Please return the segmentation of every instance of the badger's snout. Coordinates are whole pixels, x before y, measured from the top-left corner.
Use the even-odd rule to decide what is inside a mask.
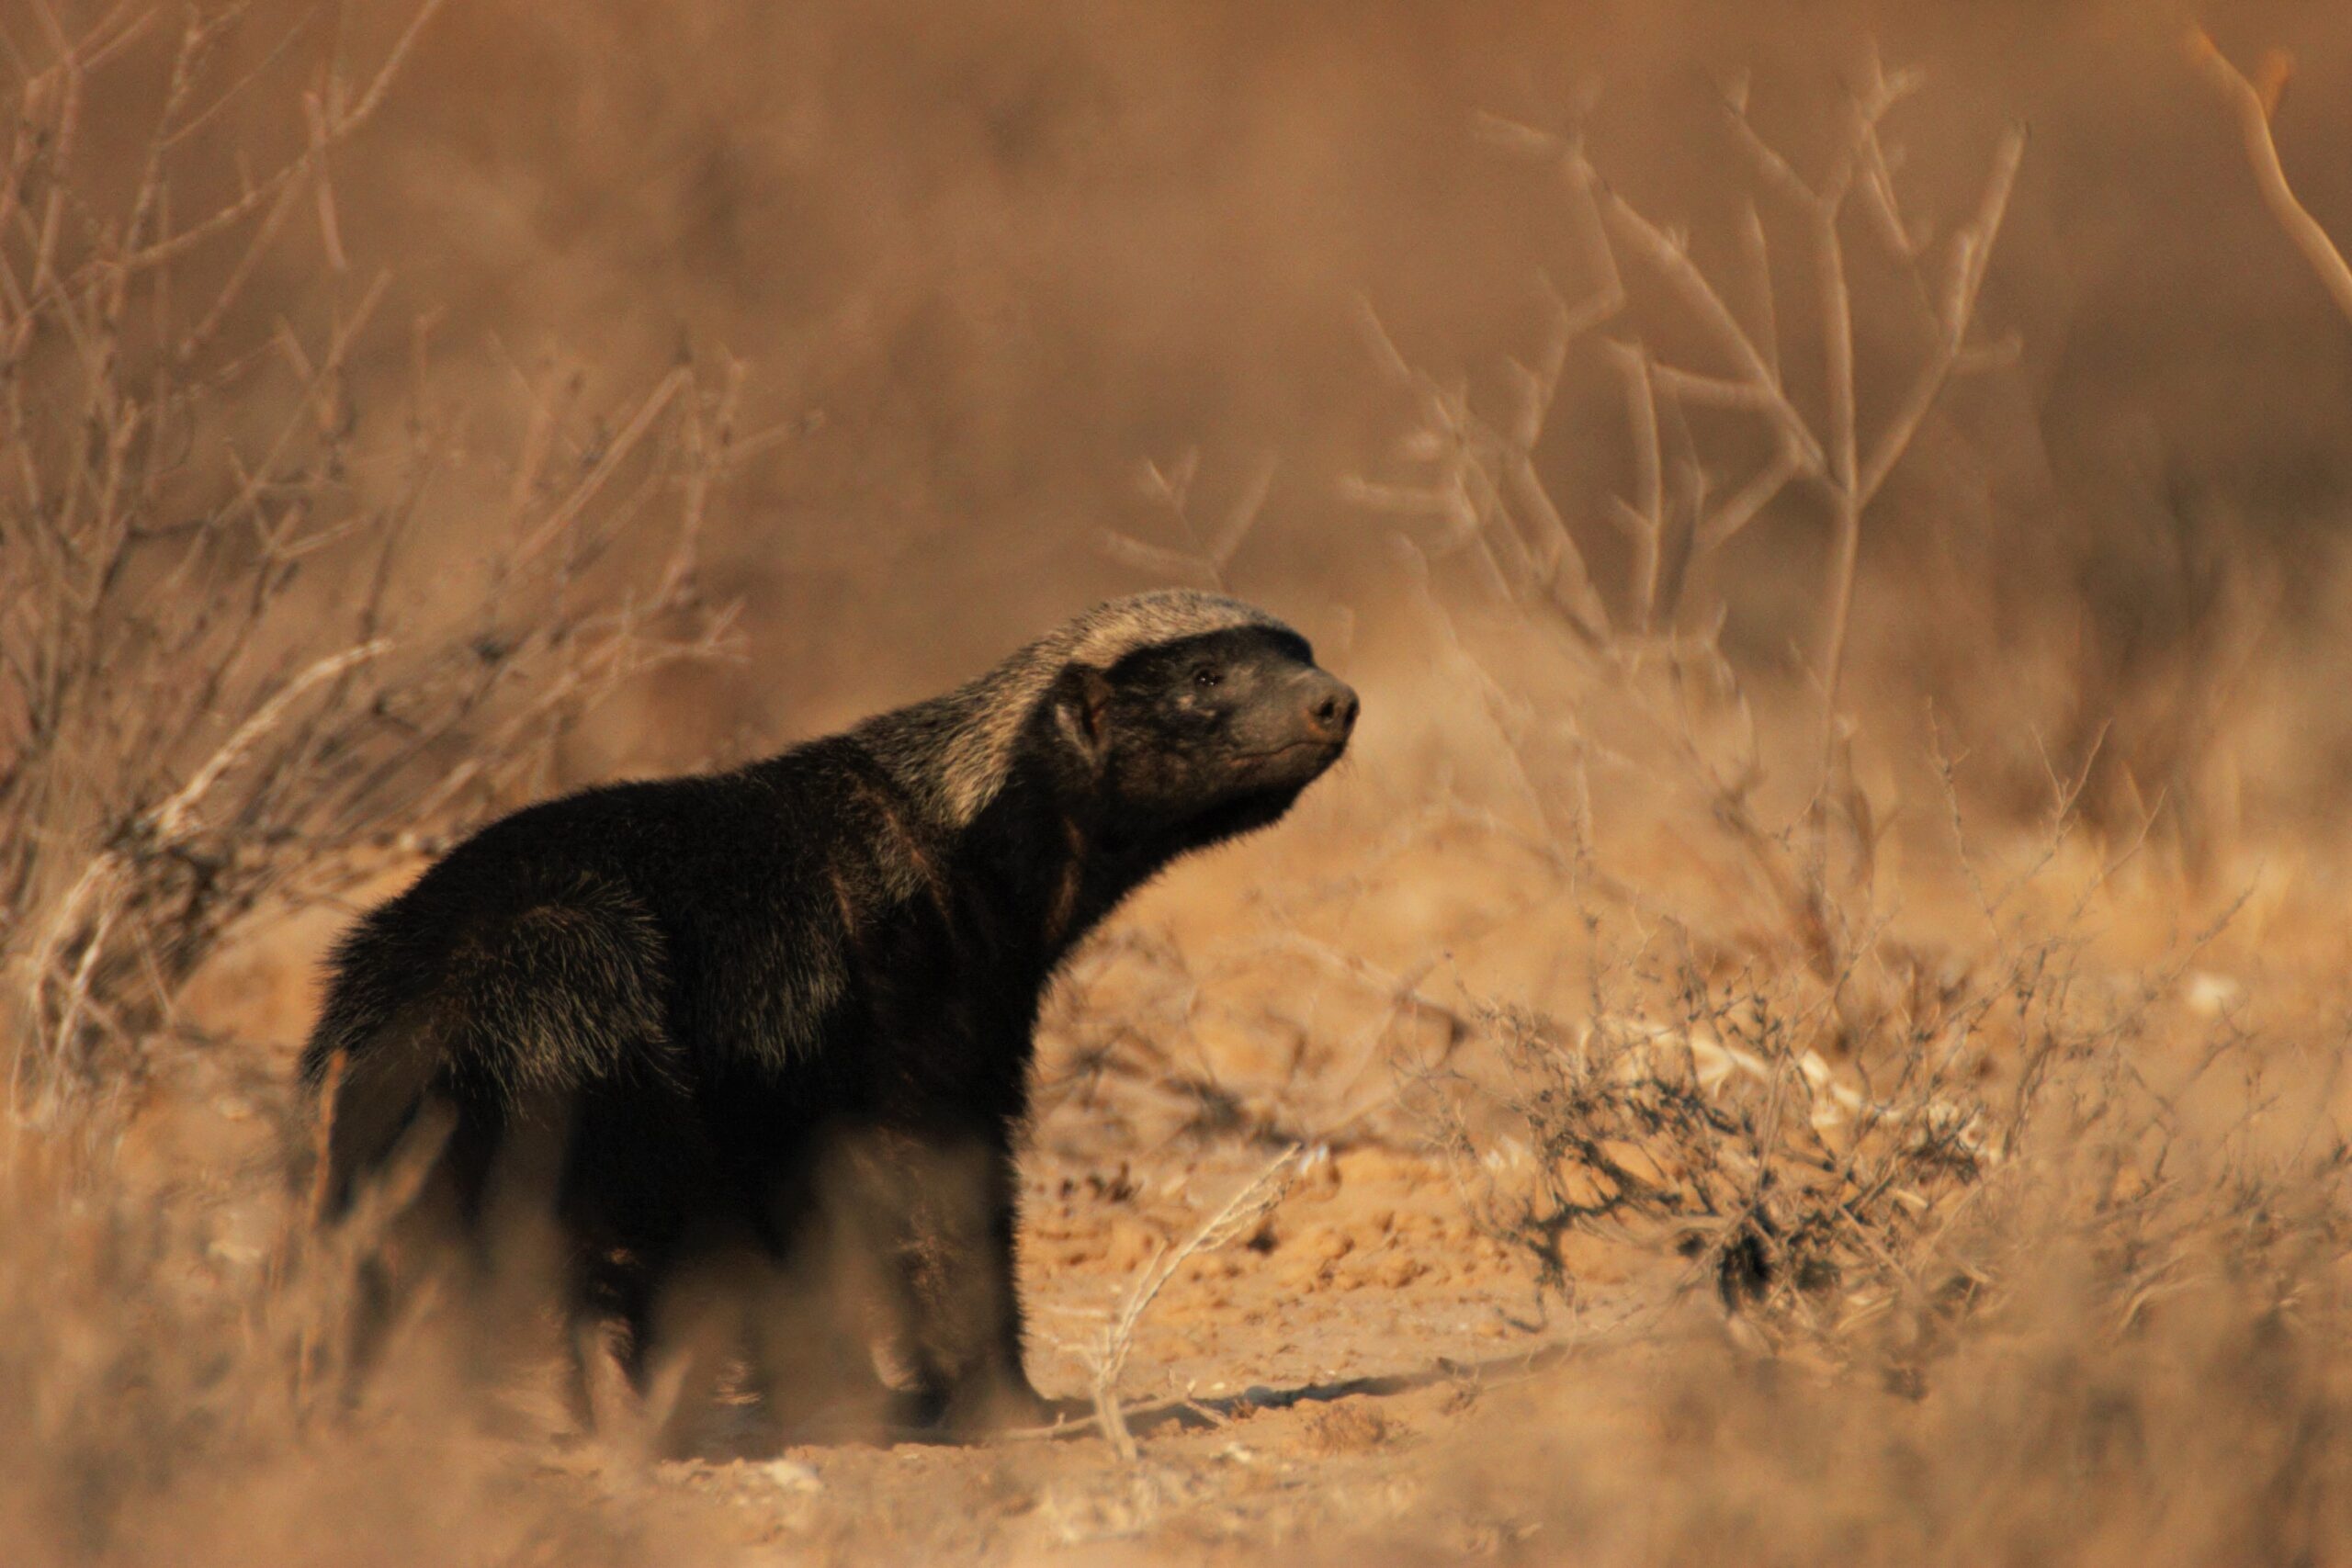
[[[1343,747],[1351,736],[1359,712],[1359,700],[1352,688],[1319,669],[1309,669],[1301,678],[1296,696],[1301,728],[1307,738],[1336,747]]]
[[[1294,665],[1261,687],[1232,737],[1236,763],[1253,778],[1269,784],[1299,785],[1318,776],[1344,753],[1361,708],[1354,690],[1316,665]]]

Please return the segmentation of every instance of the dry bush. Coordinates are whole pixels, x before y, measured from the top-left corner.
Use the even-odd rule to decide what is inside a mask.
[[[1802,483],[1826,502],[1833,538],[1814,675],[1819,684],[1826,773],[1840,736],[1839,703],[1863,521],[1951,377],[2014,359],[2016,345],[1972,343],[1977,302],[2025,148],[2021,130],[2004,135],[1967,220],[1939,237],[1906,210],[1895,181],[1903,158],[1882,129],[1889,114],[1922,85],[1917,73],[1883,73],[1871,55],[1862,85],[1844,106],[1838,143],[1823,172],[1806,177],[1749,123],[1744,83],[1729,89],[1722,106],[1734,146],[1754,164],[1766,195],[1790,210],[1810,254],[1806,309],[1793,324],[1819,332],[1819,409],[1804,407],[1782,365],[1784,282],[1776,276],[1765,221],[1751,199],[1736,243],[1741,276],[1720,285],[1695,260],[1690,238],[1646,218],[1600,176],[1577,140],[1494,119],[1486,128],[1497,142],[1544,158],[1558,168],[1581,239],[1590,291],[1574,306],[1555,299],[1550,333],[1531,364],[1510,365],[1506,406],[1491,416],[1474,409],[1467,391],[1415,372],[1374,320],[1373,346],[1392,380],[1412,392],[1420,418],[1404,450],[1436,471],[1421,483],[1355,485],[1360,499],[1391,512],[1438,518],[1442,528],[1423,553],[1464,556],[1495,602],[1551,614],[1594,647],[1637,646],[1685,624],[1707,635],[1719,589],[1693,592],[1713,557],[1792,484]],[[1536,457],[1569,355],[1585,336],[1611,328],[1605,349],[1624,381],[1635,494],[1613,498],[1608,519],[1631,543],[1625,587],[1613,596],[1599,592],[1576,534],[1544,487]],[[1859,342],[1857,281],[1849,272],[1846,230],[1856,224],[1887,253],[1914,320],[1875,345]],[[1710,452],[1700,442],[1706,411],[1728,411],[1761,422],[1769,455],[1727,483],[1738,446]],[[1865,400],[1863,347],[1888,385]],[[1678,363],[1684,343],[1709,361],[1703,368]]]
[[[435,392],[424,320],[408,333],[412,376],[406,403],[356,401],[350,367],[382,337],[386,279],[356,286],[339,239],[331,151],[367,124],[437,5],[422,6],[386,59],[356,82],[333,68],[289,112],[306,118],[304,151],[208,205],[236,164],[214,122],[254,79],[229,70],[243,8],[185,14],[175,39],[164,14],[120,10],[69,39],[43,6],[46,56],[13,80],[11,147],[0,183],[0,378],[8,454],[0,505],[0,946],[9,983],[11,1104],[48,1122],[77,1100],[135,1088],[147,1057],[177,1026],[174,997],[226,933],[258,907],[286,909],[344,886],[394,852],[540,785],[552,746],[596,699],[658,665],[717,652],[727,624],[697,598],[694,553],[712,481],[731,459],[737,378],[714,393],[682,367],[645,395],[600,408],[580,378],[536,389],[524,450],[509,464],[486,463]],[[259,262],[300,235],[315,235],[332,287],[311,310],[247,299]],[[144,126],[135,180],[82,152],[88,136]],[[159,54],[166,74],[160,103],[148,97]]]
[[[2075,1289],[2079,1260],[2063,1230],[2034,1235],[2053,1247],[2007,1311],[1962,1337],[1926,1386],[1885,1383],[1874,1369],[1826,1371],[1781,1358],[1754,1359],[1705,1334],[1672,1335],[1636,1365],[1607,1364],[1499,1404],[1487,1439],[1462,1444],[1453,1478],[1511,1533],[1573,1542],[1579,1562],[1688,1562],[1910,1563],[2284,1564],[2339,1561],[2352,1537],[2346,1381],[2337,1346],[2347,1325],[2341,1280],[2324,1269],[2301,1269],[2283,1309],[2273,1281],[2235,1278],[2233,1246],[2182,1254],[2204,1266],[2163,1304],[2125,1322]]]
[[[1729,142],[1801,233],[1804,309],[1788,314],[1765,220],[1751,199],[1734,247],[1738,275],[1719,284],[1699,264],[1690,239],[1645,217],[1600,177],[1576,138],[1489,121],[1491,138],[1559,170],[1590,285],[1579,304],[1558,302],[1540,352],[1506,368],[1498,409],[1415,368],[1369,315],[1374,355],[1414,410],[1400,452],[1413,477],[1351,483],[1364,504],[1419,525],[1396,536],[1430,620],[1512,754],[1529,811],[1565,881],[1577,883],[1593,863],[1592,772],[1596,765],[1662,769],[1713,822],[1762,887],[1818,977],[1838,991],[1860,935],[1845,919],[1871,880],[1879,825],[1857,772],[1841,693],[1864,520],[1954,376],[2008,362],[2017,346],[1973,342],[1975,308],[2025,146],[2021,131],[2005,133],[1964,220],[1939,237],[1909,212],[1896,183],[1903,158],[1883,130],[1888,114],[1921,86],[1916,73],[1883,73],[1871,54],[1860,85],[1831,116],[1835,140],[1824,171],[1804,175],[1749,123],[1743,84],[1721,103]],[[1798,819],[1776,828],[1761,797],[1767,762],[1743,677],[1721,644],[1728,589],[1713,581],[1718,556],[1762,512],[1796,486],[1825,503],[1832,540],[1817,612],[1820,651],[1810,669],[1818,739],[1814,756],[1789,759],[1808,788]],[[1623,380],[1634,497],[1613,497],[1607,519],[1625,540],[1623,583],[1602,584],[1588,559],[1591,544],[1552,498],[1537,457],[1571,357],[1589,335],[1608,330],[1601,350]],[[1784,333],[1817,332],[1818,378],[1791,376]],[[1618,713],[1645,734],[1630,750],[1600,738],[1594,709]],[[1849,265],[1847,231],[1859,227],[1884,258],[1871,273]]]
[[[253,1046],[210,1040],[182,1016],[184,988],[227,938],[356,885],[548,782],[557,747],[598,700],[654,668],[724,652],[729,620],[698,594],[695,547],[713,488],[738,454],[733,370],[714,389],[684,366],[639,397],[593,395],[583,376],[524,377],[526,441],[510,461],[480,452],[438,388],[426,321],[387,330],[388,280],[359,281],[340,238],[332,155],[370,121],[438,3],[425,0],[387,55],[353,81],[333,62],[285,107],[301,152],[255,173],[223,133],[286,40],[240,39],[249,8],[111,11],[76,37],[37,5],[38,56],[14,62],[4,101],[12,132],[0,176],[0,949],[10,1116],[0,1134],[0,1532],[12,1561],[609,1560],[629,1539],[560,1491],[529,1483],[536,1459],[476,1435],[456,1372],[423,1345],[405,1350],[395,1408],[345,1422],[338,1350],[356,1275],[404,1192],[389,1182],[356,1223],[322,1236],[271,1147],[240,1169],[146,1171],[135,1186],[110,1164],[125,1111],[183,1053],[248,1055]],[[267,257],[313,243],[322,287],[292,299],[253,297]],[[362,403],[355,364],[406,352],[407,395]]]
[[[1892,1224],[1860,1201],[1813,1208],[1840,1273],[1792,1289],[1776,1321],[1760,1303],[1727,1335],[1690,1320],[1595,1358],[1505,1408],[1546,1435],[1535,1447],[1464,1442],[1457,1483],[1517,1528],[1562,1531],[1588,1562],[2290,1563],[2336,1561],[2352,1546],[2352,1436],[2342,1357],[2352,1235],[2345,1145],[2304,1096],[2265,1085],[2249,1094],[2131,1091],[2102,1046],[2044,1090],[2045,1125],[1971,1179],[1915,1181],[1925,1204]],[[2242,1062],[2245,1042],[2231,1040],[2217,1055]]]
[[[2352,1233],[2329,1080],[2300,1099],[2261,1083],[2279,1043],[2182,1009],[2185,976],[2232,909],[2144,971],[2101,968],[2092,918],[2138,840],[2085,867],[2079,842],[2091,754],[2049,776],[2041,828],[1997,856],[1969,841],[1956,760],[1934,758],[1963,927],[1924,945],[1897,932],[1900,895],[1879,865],[1885,829],[1855,767],[1837,676],[1854,602],[1853,546],[1867,506],[1950,375],[1968,362],[1967,323],[2019,145],[2006,143],[1983,198],[1945,251],[1925,360],[1876,407],[1857,399],[1854,298],[1839,259],[1849,200],[1924,284],[1923,248],[1897,202],[1877,127],[1904,84],[1871,76],[1827,179],[1801,180],[1730,107],[1732,132],[1791,203],[1810,215],[1827,413],[1804,412],[1782,382],[1760,224],[1744,242],[1760,284],[1717,292],[1679,242],[1601,186],[1573,143],[1510,129],[1508,139],[1561,162],[1600,286],[1587,305],[1559,310],[1554,337],[1497,417],[1374,343],[1419,412],[1406,451],[1436,479],[1356,488],[1387,512],[1438,521],[1401,539],[1428,624],[1510,758],[1515,825],[1559,908],[1584,931],[1577,1014],[1472,998],[1467,1037],[1403,1063],[1408,1100],[1485,1228],[1521,1249],[1543,1288],[1577,1303],[1570,1238],[1600,1235],[1678,1258],[1733,1332],[1668,1349],[1688,1364],[1622,1387],[1596,1375],[1575,1397],[1623,1400],[1658,1416],[1600,1433],[1566,1421],[1527,1471],[1553,1497],[1529,1509],[1607,1560],[2031,1561],[2051,1551],[2145,1547],[2129,1504],[2178,1486],[2195,1524],[2177,1560],[2312,1561],[2344,1549],[2342,1383],[2326,1363]],[[1683,372],[1635,340],[1608,345],[1626,379],[1637,496],[1616,512],[1631,546],[1623,584],[1602,583],[1542,482],[1535,449],[1576,339],[1629,308],[1612,243],[1653,270],[1680,317],[1653,330],[1715,344],[1727,373]],[[1821,598],[1812,748],[1757,714],[1724,648],[1710,552],[1798,478],[1826,495],[1835,547]],[[1692,905],[1628,867],[1606,818],[1631,798],[1679,829],[1708,824],[1722,897]],[[1691,403],[1759,415],[1776,440],[1762,468],[1715,500]],[[2100,1506],[2071,1516],[2065,1485],[2093,1488]]]
[[[2291,1158],[2276,1160],[2274,1126],[2248,1118],[2204,1131],[2186,1108],[2264,1055],[2224,1020],[2186,1041],[2168,1036],[2197,947],[2151,974],[2098,976],[2086,972],[2087,893],[2075,902],[2075,923],[2014,920],[1981,953],[1927,970],[1892,940],[1872,946],[1867,962],[1901,978],[1825,1057],[1838,1021],[1809,975],[1704,953],[1671,928],[1650,946],[1593,964],[1590,1013],[1574,1025],[1521,1009],[1490,1007],[1459,1063],[1417,1069],[1412,1103],[1453,1161],[1473,1210],[1490,1231],[1525,1249],[1544,1285],[1574,1300],[1564,1242],[1596,1234],[1679,1253],[1727,1309],[1772,1337],[1792,1330],[1829,1347],[1914,1359],[2014,1282],[2063,1224],[2076,1253],[2104,1260],[2098,1286],[2118,1317],[2239,1217],[2305,1211],[2301,1241],[2338,1251],[2352,1241],[2334,1192],[2346,1153],[2339,1138],[2321,1135],[2327,1105],[2302,1112]]]

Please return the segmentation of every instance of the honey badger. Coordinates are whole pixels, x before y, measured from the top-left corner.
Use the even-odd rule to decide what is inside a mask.
[[[567,1311],[574,1324],[619,1323],[629,1375],[741,1352],[770,1405],[785,1409],[871,1371],[877,1338],[911,1386],[893,1404],[961,1435],[1040,1419],[1045,1407],[1025,1376],[1015,1273],[1016,1157],[1041,993],[1071,945],[1173,858],[1274,822],[1345,750],[1359,703],[1294,630],[1251,605],[1204,592],[1163,590],[1096,606],[964,686],[728,773],[601,787],[520,810],[465,840],[341,941],[302,1071],[324,1105],[328,1213],[340,1213],[428,1111],[449,1129],[420,1204],[479,1255],[518,1164],[541,1173],[534,1193],[560,1242]]]

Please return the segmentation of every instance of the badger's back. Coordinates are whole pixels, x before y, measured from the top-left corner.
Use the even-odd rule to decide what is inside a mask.
[[[360,1173],[386,1157],[428,1098],[444,1098],[459,1118],[459,1135],[492,1141],[510,1120],[571,1116],[592,1093],[695,1100],[752,1055],[789,1063],[847,996],[846,967],[819,845],[840,830],[824,808],[831,791],[806,786],[831,767],[819,742],[755,771],[599,788],[533,806],[486,826],[430,865],[409,888],[366,915],[334,950],[323,1009],[301,1059],[306,1081],[334,1093],[326,1190],[339,1209]]]

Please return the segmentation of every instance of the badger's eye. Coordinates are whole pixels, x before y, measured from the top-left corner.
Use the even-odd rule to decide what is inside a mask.
[[[1216,667],[1204,665],[1196,669],[1193,675],[1193,683],[1200,688],[1208,689],[1219,686],[1224,679],[1223,672]]]

